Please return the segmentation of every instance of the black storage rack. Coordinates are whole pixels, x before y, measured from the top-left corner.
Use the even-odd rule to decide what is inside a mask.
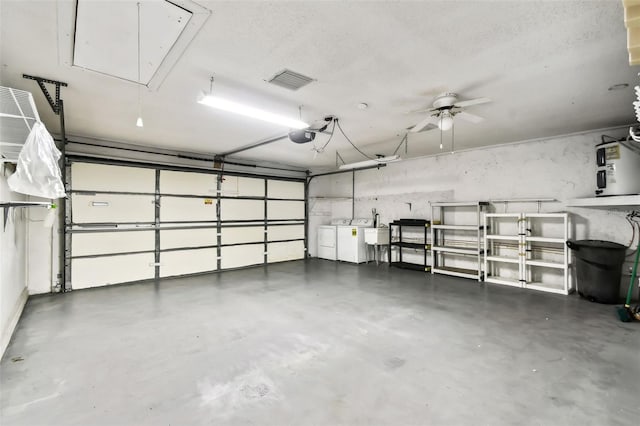
[[[432,269],[428,264],[427,255],[431,248],[431,246],[428,242],[427,238],[431,224],[430,221],[422,219],[399,219],[389,224],[389,238],[390,246],[388,254],[389,265],[400,268],[428,272]],[[424,251],[423,264],[412,263],[403,261],[403,255],[402,257],[403,248],[409,248]],[[421,242],[411,242],[403,241],[403,228],[422,228],[424,232],[424,240]],[[399,255],[398,261],[392,261],[393,247],[397,247]],[[394,227],[398,229],[396,242],[393,238],[393,231]]]

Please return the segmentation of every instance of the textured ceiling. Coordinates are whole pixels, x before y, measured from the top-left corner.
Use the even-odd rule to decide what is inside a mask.
[[[73,32],[73,23],[61,10],[74,2],[1,0],[1,80],[6,85],[34,92],[43,119],[52,132],[58,132],[57,122],[34,82],[21,79],[22,72],[64,81],[70,85],[64,89],[67,134],[213,154],[228,151],[272,136],[286,133],[286,129],[208,108],[195,102],[198,94],[209,87],[209,76],[215,74],[214,92],[228,98],[297,118],[300,104],[304,120],[313,121],[329,114],[337,116],[350,139],[369,155],[392,153],[408,128],[425,117],[406,111],[430,106],[434,96],[444,91],[458,91],[462,98],[489,97],[494,101],[468,110],[487,119],[479,125],[456,120],[455,149],[465,149],[627,124],[634,120],[632,101],[638,71],[628,65],[622,7],[619,1],[486,1],[362,2],[275,1],[197,2],[212,11],[210,17],[158,89],[142,91],[143,130],[134,126],[137,115],[137,85],[65,64],[64,49],[58,44],[59,34]],[[239,154],[237,158],[270,161],[313,168],[334,166],[336,149],[347,162],[363,160],[340,134],[335,136],[322,154],[314,155],[311,144],[300,145],[284,140]],[[410,135],[406,157],[439,153],[440,133],[436,130]],[[285,67],[318,80],[294,92],[264,82]],[[629,83],[627,90],[607,91],[615,83]],[[317,138],[316,147],[325,144],[326,134]],[[365,111],[356,107],[360,101],[370,105]],[[444,133],[446,150],[452,134]]]

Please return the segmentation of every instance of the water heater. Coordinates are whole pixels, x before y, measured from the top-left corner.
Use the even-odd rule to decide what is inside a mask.
[[[640,143],[632,141],[616,141],[603,143],[596,146],[596,159],[597,167],[596,178],[597,188],[595,192],[596,196],[627,195],[636,194],[640,194]]]

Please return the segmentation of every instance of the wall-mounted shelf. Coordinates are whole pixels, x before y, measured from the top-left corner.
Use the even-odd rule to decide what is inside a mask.
[[[635,195],[612,196],[598,197],[586,198],[570,199],[567,205],[570,207],[640,207],[640,193]]]
[[[54,205],[53,203],[49,202],[37,202],[17,201],[10,201],[6,202],[0,202],[0,207],[4,208],[19,207],[35,207],[39,206],[44,207],[50,207]]]
[[[55,204],[48,202],[38,202],[16,201],[8,201],[6,202],[0,202],[0,207],[3,211],[3,229],[6,229],[6,226],[9,214],[9,210],[12,208],[22,208],[37,207],[56,208]]]
[[[490,200],[490,203],[495,204],[504,204],[504,209],[503,213],[507,213],[508,206],[510,203],[512,204],[533,203],[537,203],[537,210],[539,214],[543,203],[554,202],[558,202],[558,200],[554,198],[517,198],[515,199],[498,199]]]
[[[490,200],[490,203],[520,203],[541,202],[554,202],[558,201],[557,199],[553,198],[518,198],[514,199],[494,199]]]
[[[5,162],[16,163],[20,152],[34,124],[40,120],[31,92],[0,86],[0,163]]]

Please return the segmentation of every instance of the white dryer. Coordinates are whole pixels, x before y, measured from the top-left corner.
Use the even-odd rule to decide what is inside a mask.
[[[322,225],[318,227],[317,238],[317,257],[319,258],[337,261],[337,225],[348,225],[352,221],[349,219],[333,219],[330,225]]]
[[[342,261],[354,263],[362,263],[367,261],[367,247],[364,236],[364,229],[373,227],[373,219],[355,219],[351,221],[351,225],[341,225],[337,226],[337,259]]]

